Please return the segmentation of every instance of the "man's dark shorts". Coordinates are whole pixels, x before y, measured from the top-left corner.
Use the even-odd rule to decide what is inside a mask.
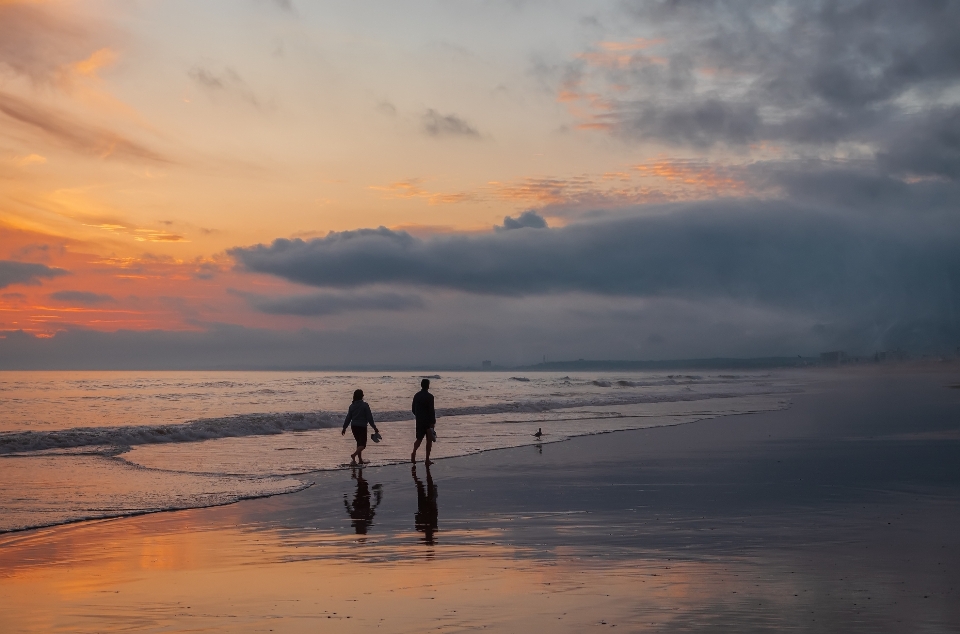
[[[357,442],[358,447],[366,447],[367,443],[367,431],[366,427],[351,426],[352,432]]]
[[[416,440],[420,441],[426,436],[427,432],[432,427],[432,425],[416,423]]]

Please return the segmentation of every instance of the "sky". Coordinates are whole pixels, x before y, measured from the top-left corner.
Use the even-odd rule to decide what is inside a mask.
[[[405,3],[285,0],[0,0],[0,369],[145,369],[330,367],[519,365],[579,358],[636,360],[811,355],[834,349],[861,356],[898,348],[914,354],[951,355],[960,351],[960,5],[949,1],[622,0],[585,3],[559,0],[418,0]]]

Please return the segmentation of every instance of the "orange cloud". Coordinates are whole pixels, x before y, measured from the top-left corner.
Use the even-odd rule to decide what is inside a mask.
[[[565,178],[529,178],[510,183],[490,182],[489,186],[495,197],[530,204],[583,207],[592,205],[599,206],[658,203],[704,199],[719,196],[744,196],[753,193],[744,181],[735,177],[732,169],[715,166],[702,162],[662,159],[632,166],[629,171],[610,172],[599,175],[587,175]]]
[[[701,196],[741,196],[751,193],[750,189],[742,179],[735,178],[729,173],[729,169],[709,164],[704,161],[691,161],[662,159],[657,161],[636,165],[631,168],[644,177],[653,178],[681,184],[686,187],[689,192],[696,192]]]
[[[39,280],[40,284],[10,284],[0,292],[0,332],[20,330],[35,336],[49,337],[60,331],[79,328],[108,331],[125,330],[203,330],[207,324],[224,323],[253,328],[294,329],[323,326],[316,318],[285,315],[270,315],[252,309],[243,297],[230,289],[246,290],[267,296],[291,295],[304,292],[301,287],[277,278],[234,270],[234,261],[225,255],[184,259],[144,253],[137,255],[102,255],[98,244],[19,229],[0,222],[0,259],[39,263],[67,271],[69,275]]]
[[[87,59],[69,65],[69,68],[78,75],[89,77],[95,77],[99,69],[112,65],[117,60],[118,56],[116,52],[109,48],[102,48],[92,53]]]
[[[407,179],[382,186],[369,186],[370,190],[382,192],[386,198],[410,199],[417,198],[426,199],[430,205],[454,204],[472,200],[474,196],[466,192],[451,193],[430,192],[421,187],[422,179]]]
[[[17,156],[12,159],[13,163],[21,167],[26,166],[43,164],[47,162],[46,157],[33,153],[25,156]]]
[[[6,93],[0,93],[0,113],[27,130],[42,133],[44,137],[83,154],[105,158],[112,157],[159,163],[170,163],[169,159],[137,142],[113,131],[88,124],[62,113],[51,110]]]
[[[614,42],[610,41],[600,42],[598,45],[601,49],[614,52],[631,51],[644,50],[667,42],[665,38],[635,38],[626,42]]]
[[[663,38],[650,39],[644,38],[637,38],[624,42],[604,41],[597,44],[599,50],[587,51],[576,56],[594,67],[617,69],[652,64],[662,65],[666,63],[666,58],[646,55],[638,52],[646,49],[657,46],[665,42]]]

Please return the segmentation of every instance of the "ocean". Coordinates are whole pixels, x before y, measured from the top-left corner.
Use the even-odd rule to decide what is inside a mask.
[[[540,373],[478,372],[409,373],[333,372],[0,372],[0,533],[79,521],[226,504],[246,499],[294,492],[313,485],[310,473],[346,467],[355,445],[351,436],[341,437],[340,428],[354,389],[363,388],[383,436],[381,444],[370,443],[364,456],[374,466],[408,461],[415,431],[409,405],[422,377],[428,376],[436,399],[438,418],[434,460],[529,444],[557,442],[578,436],[685,423],[728,415],[783,409],[803,383],[798,373],[788,371],[727,373],[711,372]],[[540,441],[532,436],[541,427],[544,435]]]

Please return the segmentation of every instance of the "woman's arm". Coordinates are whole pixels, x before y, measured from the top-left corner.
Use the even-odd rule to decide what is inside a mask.
[[[366,404],[366,413],[368,422],[372,427],[376,433],[380,433],[375,423],[373,418],[372,411],[368,404]]]

